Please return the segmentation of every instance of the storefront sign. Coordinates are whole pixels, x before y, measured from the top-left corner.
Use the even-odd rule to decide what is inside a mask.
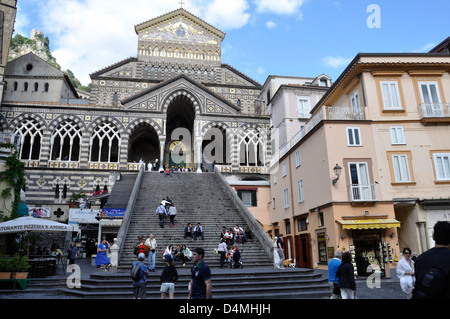
[[[103,208],[105,209],[100,209],[100,213],[102,217],[117,218],[123,218],[125,213],[126,209],[120,208]]]
[[[74,222],[88,224],[90,223],[97,224],[100,222],[94,217],[97,217],[99,213],[99,210],[85,209],[72,208],[70,209],[69,210],[69,223],[76,223]]]

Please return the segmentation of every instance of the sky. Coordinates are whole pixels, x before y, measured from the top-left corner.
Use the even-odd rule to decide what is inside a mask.
[[[183,8],[226,33],[222,46],[222,61],[262,84],[271,75],[313,77],[325,74],[336,80],[349,63],[359,52],[372,53],[402,53],[427,52],[450,35],[450,23],[448,17],[450,10],[450,0],[215,0],[183,0]],[[50,40],[50,48],[63,70],[71,70],[84,86],[91,82],[89,74],[128,58],[137,56],[137,36],[133,26],[180,8],[180,0],[18,0],[14,35],[19,34],[30,38],[32,29],[41,30]]]

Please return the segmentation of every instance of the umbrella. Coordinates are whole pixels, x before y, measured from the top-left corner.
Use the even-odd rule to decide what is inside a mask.
[[[34,217],[30,216],[26,216],[24,217],[20,217],[6,222],[0,223],[0,233],[9,233],[26,232],[24,231],[33,232],[48,232],[73,231],[73,226],[61,223]],[[28,241],[27,256],[29,255],[29,243]],[[28,240],[29,242],[29,235]]]

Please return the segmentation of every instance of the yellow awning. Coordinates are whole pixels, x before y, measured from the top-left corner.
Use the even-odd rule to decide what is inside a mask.
[[[377,229],[396,228],[401,228],[400,222],[394,219],[351,219],[347,220],[337,220],[342,225],[343,229]]]

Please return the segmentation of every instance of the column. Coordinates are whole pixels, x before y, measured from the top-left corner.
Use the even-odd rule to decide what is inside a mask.
[[[419,229],[419,238],[421,246],[422,252],[420,253],[422,253],[428,250],[427,236],[426,231],[426,223],[424,222],[418,222],[416,223]]]

